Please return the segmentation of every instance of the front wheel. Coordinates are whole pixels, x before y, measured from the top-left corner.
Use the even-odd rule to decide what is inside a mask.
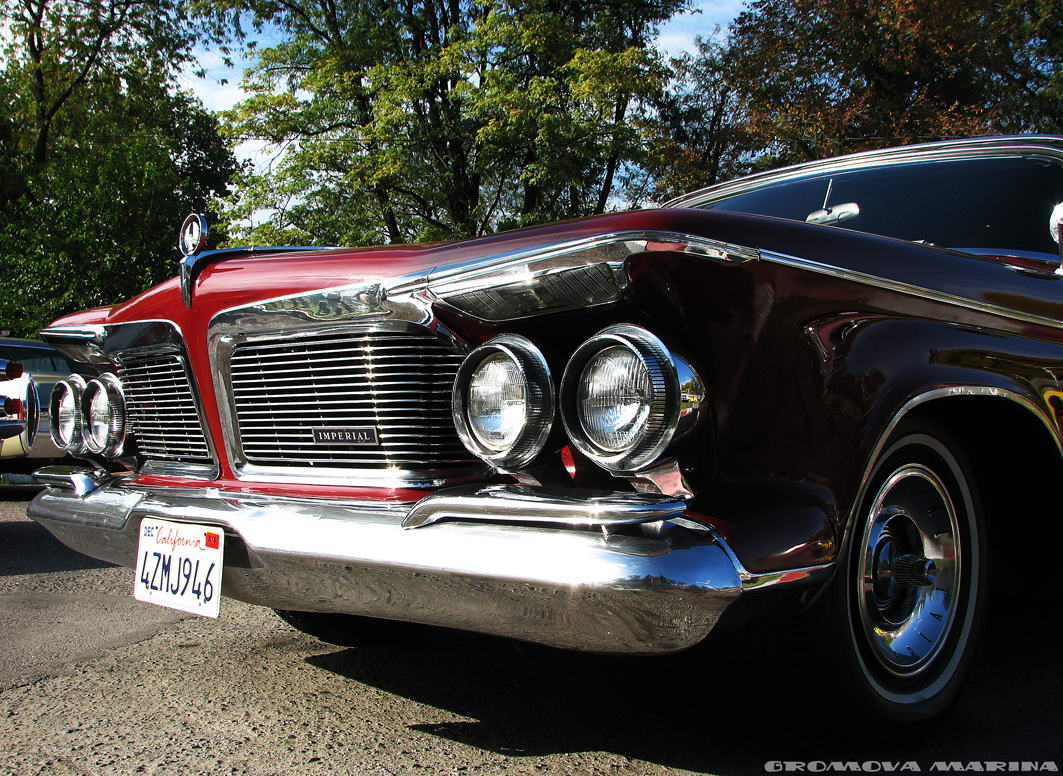
[[[971,662],[984,614],[987,591],[987,558],[983,510],[972,471],[960,446],[944,427],[929,421],[904,421],[893,434],[875,466],[832,587],[820,604],[830,609],[826,635],[832,644],[827,653],[839,671],[842,692],[877,715],[899,721],[922,721],[942,713],[955,699]]]

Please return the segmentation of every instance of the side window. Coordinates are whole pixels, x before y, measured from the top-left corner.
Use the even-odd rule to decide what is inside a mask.
[[[74,371],[69,361],[57,352],[27,348],[8,348],[0,352],[0,358],[10,361],[15,361],[21,364],[26,371],[32,374],[37,373],[70,373]]]
[[[808,214],[822,207],[829,183],[829,178],[812,178],[773,185],[709,204],[705,208],[716,210],[727,210],[750,214],[770,216],[804,221]]]
[[[805,221],[816,209],[855,205],[836,226],[911,241],[922,241],[944,247],[1032,251],[1054,254],[1058,250],[1049,233],[1049,219],[1055,205],[1063,201],[1063,167],[1059,162],[1035,157],[1002,157],[913,163],[835,173],[771,186],[712,203],[706,207]]]

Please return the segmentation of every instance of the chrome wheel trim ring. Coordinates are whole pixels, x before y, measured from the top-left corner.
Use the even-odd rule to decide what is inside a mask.
[[[935,655],[920,673],[900,676],[885,671],[877,658],[870,655],[871,647],[866,636],[858,605],[861,583],[857,571],[856,550],[861,548],[868,521],[864,519],[852,541],[862,543],[849,552],[848,582],[842,587],[848,592],[849,634],[860,670],[875,693],[885,701],[902,707],[931,700],[947,689],[963,662],[975,623],[978,598],[981,594],[980,575],[981,534],[971,490],[966,486],[967,478],[949,449],[933,436],[918,432],[906,436],[885,449],[878,460],[886,461],[902,450],[909,448],[922,448],[933,454],[941,465],[940,474],[950,476],[957,486],[957,491],[952,494],[960,528],[966,530],[966,535],[960,537],[965,566],[960,572],[966,592],[956,599],[957,606],[953,621]],[[869,508],[862,514],[868,517],[876,514]],[[908,464],[896,468],[894,474]],[[879,503],[877,493],[873,503]]]
[[[914,677],[927,669],[941,651],[951,633],[959,603],[966,592],[963,588],[963,552],[959,542],[959,520],[955,506],[945,486],[934,472],[922,464],[907,464],[890,475],[879,490],[867,515],[857,565],[857,602],[864,634],[879,665],[890,674],[899,678]],[[890,507],[890,501],[915,501],[909,508]],[[907,575],[902,575],[901,561],[912,561],[904,564]]]

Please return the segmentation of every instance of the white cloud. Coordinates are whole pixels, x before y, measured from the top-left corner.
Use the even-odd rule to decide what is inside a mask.
[[[187,64],[179,75],[178,80],[180,88],[190,91],[200,99],[207,109],[218,112],[229,109],[246,96],[240,87],[244,69],[250,64],[247,60],[235,58],[231,67],[225,64],[223,55],[216,51],[201,48],[194,51],[195,60]],[[195,73],[201,69],[206,75],[201,77]]]
[[[676,56],[693,51],[695,38],[712,36],[718,26],[724,34],[728,25],[744,8],[745,0],[699,0],[694,3],[691,12],[678,15],[662,26],[658,41],[658,45],[667,56]]]

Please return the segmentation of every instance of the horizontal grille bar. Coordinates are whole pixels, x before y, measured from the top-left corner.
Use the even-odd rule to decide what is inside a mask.
[[[316,469],[435,471],[469,465],[472,460],[456,435],[450,413],[451,388],[464,355],[431,329],[412,329],[400,331],[381,329],[250,341],[235,345],[229,360],[230,391],[243,459],[251,465],[310,472]],[[354,435],[363,442],[327,443],[317,441],[314,430],[373,429],[372,435]]]
[[[210,465],[213,461],[198,413],[195,400],[182,357],[175,354],[124,359],[117,372],[123,384],[130,427],[136,438],[140,454],[149,460],[158,459],[166,461]]]

